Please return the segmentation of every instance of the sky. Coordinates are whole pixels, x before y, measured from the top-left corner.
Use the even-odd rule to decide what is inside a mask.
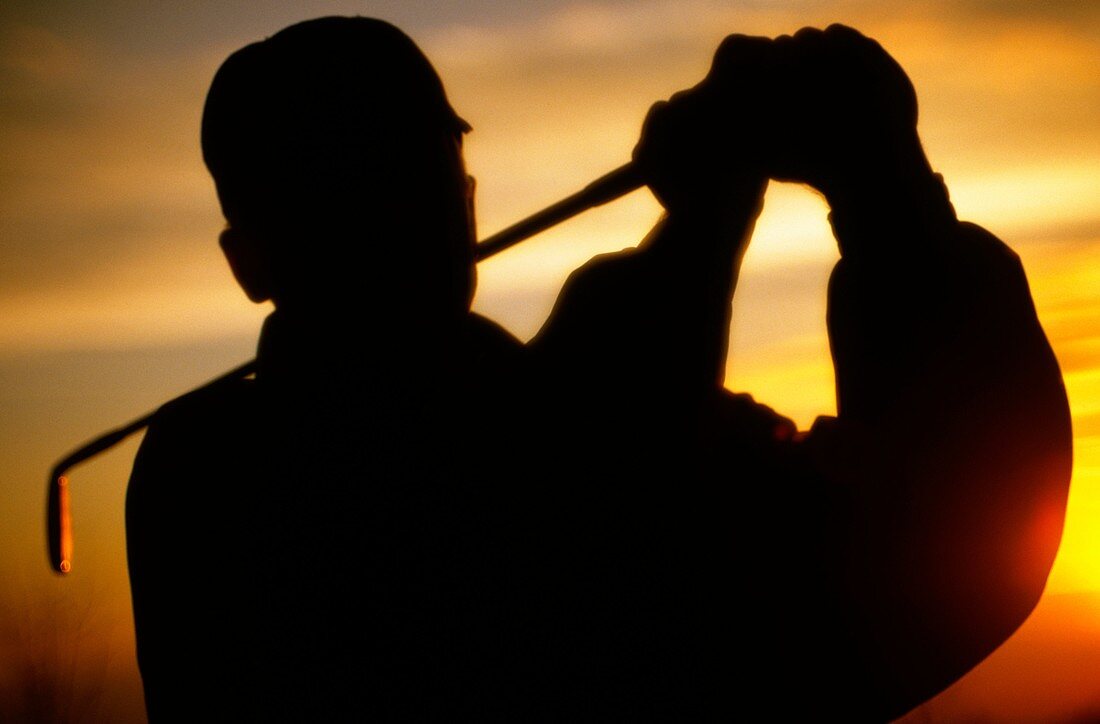
[[[947,721],[969,716],[995,721],[1041,721],[1100,709],[1100,535],[1100,388],[1100,3],[1063,1],[923,0],[898,5],[867,0],[491,2],[31,2],[8,0],[0,6],[0,551],[0,660],[19,662],[0,674],[0,716],[49,699],[59,719],[142,720],[126,579],[122,509],[136,440],[74,471],[75,572],[61,581],[46,568],[43,526],[46,473],[55,460],[76,445],[251,357],[266,306],[251,304],[236,286],[216,246],[223,221],[200,155],[198,129],[205,92],[216,68],[231,51],[301,19],[332,14],[362,14],[390,20],[414,37],[437,67],[457,111],[475,127],[466,142],[467,165],[478,181],[477,213],[482,238],[563,196],[628,160],[648,106],[701,79],[721,38],[732,32],[773,36],[842,21],[879,40],[910,74],[921,102],[919,129],[933,167],[943,174],[960,217],[993,230],[1022,257],[1039,314],[1066,376],[1075,430],[1075,473],[1062,548],[1041,606],[1016,636],[967,678],[913,715],[913,721]],[[735,302],[728,387],[747,392],[808,428],[817,415],[835,413],[832,373],[824,326],[826,279],[837,256],[820,197],[798,186],[773,183],[745,263]],[[636,245],[660,215],[657,203],[642,189],[481,264],[475,308],[525,339],[538,330],[567,274],[594,254]],[[75,677],[81,695],[50,696],[41,692],[73,690],[66,677]]]

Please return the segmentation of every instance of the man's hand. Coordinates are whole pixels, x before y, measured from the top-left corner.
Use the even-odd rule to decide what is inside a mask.
[[[775,41],[776,58],[773,79],[777,85],[772,112],[774,135],[768,167],[772,178],[809,183],[832,200],[916,174],[930,173],[916,132],[917,104],[914,87],[901,67],[877,42],[844,25],[831,25],[825,30],[804,27],[792,36],[782,36]]]
[[[931,173],[916,132],[917,106],[915,91],[903,69],[878,43],[843,25],[833,25],[824,30],[807,28],[775,40],[731,34],[717,50],[709,74],[700,84],[652,107],[635,151],[635,163],[642,169],[651,188],[668,210],[709,207],[727,197],[740,178],[759,173],[781,180],[808,183],[831,198],[847,198],[883,184]]]
[[[758,192],[766,175],[763,164],[767,151],[764,137],[770,133],[763,113],[768,109],[763,94],[770,93],[772,41],[766,38],[735,35],[727,38],[717,52],[710,73],[700,84],[653,106],[645,121],[639,142],[634,152],[634,164],[642,171],[651,190],[672,215],[687,214],[721,215],[737,193]]]

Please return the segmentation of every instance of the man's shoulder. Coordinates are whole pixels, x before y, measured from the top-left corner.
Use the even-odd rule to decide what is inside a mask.
[[[191,540],[196,521],[210,521],[216,510],[229,506],[237,467],[232,464],[233,452],[258,418],[250,403],[252,382],[244,379],[232,379],[206,385],[163,404],[154,414],[135,457],[127,489],[127,537],[145,544],[156,540],[160,546],[175,535]]]
[[[498,323],[477,313],[469,313],[469,329],[472,342],[476,345],[480,345],[492,351],[512,352],[523,348],[523,343]]]
[[[185,469],[202,465],[204,460],[221,455],[223,448],[233,440],[239,440],[242,434],[255,427],[254,422],[259,418],[254,391],[254,381],[241,378],[211,383],[166,402],[153,415],[135,461],[133,479],[150,475],[155,476],[183,474]]]
[[[518,367],[524,358],[526,347],[522,342],[496,322],[475,313],[471,313],[468,327],[469,353],[470,362],[477,368],[492,374],[500,373]]]
[[[238,415],[254,402],[253,387],[254,381],[242,377],[231,379],[220,379],[212,383],[207,384],[164,403],[154,414],[149,426],[151,431],[159,429],[185,427],[196,425],[216,425],[230,417]]]

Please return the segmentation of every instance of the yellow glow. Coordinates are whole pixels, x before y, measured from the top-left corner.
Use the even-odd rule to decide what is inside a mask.
[[[1039,315],[1061,365],[1070,405],[1074,432],[1074,470],[1061,549],[1048,585],[1049,592],[1100,589],[1100,540],[1095,533],[1100,516],[1100,238],[1086,235],[1026,250],[1024,259]],[[1084,197],[1075,197],[1084,204]]]
[[[996,223],[998,229],[1041,230],[1053,224],[1064,224],[1069,220],[1091,220],[1097,212],[1097,201],[1100,197],[1100,162],[1071,159],[1050,159],[1039,165],[1003,170],[984,169],[980,175],[947,179],[952,200],[961,219]]]
[[[187,263],[180,265],[177,286],[154,285],[124,273],[111,284],[88,289],[77,288],[62,290],[48,296],[31,292],[0,296],[4,308],[0,313],[0,348],[7,350],[32,349],[36,350],[105,348],[192,342],[218,336],[254,333],[271,306],[251,304],[234,285],[224,261],[212,254],[208,259],[215,267],[209,279],[187,280]]]
[[[772,182],[767,191],[765,209],[755,228],[750,245],[750,258],[745,262],[761,270],[809,262],[832,261],[838,257],[828,218],[829,207],[822,197],[808,188],[793,184]]]

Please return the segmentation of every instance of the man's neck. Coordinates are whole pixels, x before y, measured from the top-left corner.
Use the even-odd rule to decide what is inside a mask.
[[[433,380],[461,366],[468,318],[442,329],[397,318],[362,315],[314,315],[295,310],[278,309],[265,320],[258,348],[259,377],[296,385],[303,384],[325,388],[352,384],[350,380],[380,379],[395,385],[431,384]]]

